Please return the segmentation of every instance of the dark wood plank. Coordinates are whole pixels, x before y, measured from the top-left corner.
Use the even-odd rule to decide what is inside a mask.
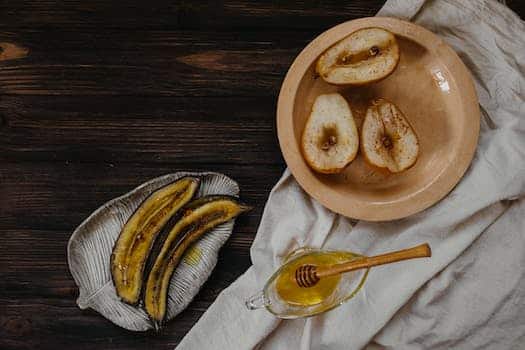
[[[116,2],[101,0],[94,0],[87,2],[80,0],[63,1],[47,0],[36,1],[30,0],[5,0],[0,3],[0,26],[10,29],[23,27],[40,28],[91,28],[95,27],[103,29],[113,28],[142,29],[149,28],[200,30],[233,30],[258,29],[300,30],[311,29],[320,32],[336,24],[349,20],[362,17],[373,16],[383,6],[384,0],[349,0],[345,1],[327,0],[279,1],[275,0],[253,1],[230,0],[224,1],[193,1],[189,0],[145,2],[138,0],[131,0],[124,2]],[[507,5],[523,18],[525,14],[525,3],[521,0],[506,0]]]
[[[190,1],[186,0],[145,2],[137,0],[131,0],[124,2],[97,0],[86,2],[79,0],[62,1],[48,0],[33,1],[29,0],[5,0],[0,3],[0,25],[9,28],[25,26],[34,27],[54,27],[58,26],[67,28],[78,27],[121,28],[163,28],[199,30],[211,28],[219,30],[254,28],[274,28],[293,30],[312,28],[321,29],[350,19],[374,15],[385,0],[350,0],[346,1],[328,0],[278,1],[274,0],[252,1],[227,0],[223,1]]]
[[[181,96],[276,96],[285,73],[296,55],[317,33],[308,31],[291,33],[269,32],[185,32],[181,31],[115,30],[99,31],[96,27],[90,31],[76,30],[18,30],[14,32],[0,32],[0,44],[11,51],[26,49],[27,53],[18,58],[7,56],[0,61],[0,94],[86,95],[150,95]]]
[[[207,308],[210,303],[196,300],[192,302],[192,306],[183,311],[177,321],[171,322],[159,333],[148,332],[142,333],[126,331],[114,325],[91,310],[80,311],[72,298],[56,299],[51,300],[47,299],[16,300],[10,299],[0,299],[1,310],[0,319],[0,346],[5,349],[94,349],[173,349]]]
[[[2,196],[0,203],[0,229],[71,230],[99,206],[111,199],[123,194],[149,179],[169,173],[183,170],[202,171],[219,171],[238,181],[241,189],[241,199],[256,208],[240,218],[238,228],[246,226],[245,230],[253,234],[256,228],[270,189],[280,176],[284,165],[262,165],[186,164],[168,164],[170,165],[132,163],[122,164],[50,162],[33,162],[11,163],[0,163],[0,192]]]
[[[276,99],[272,97],[250,98],[204,98],[101,96],[4,96],[0,102],[0,160],[109,162],[113,164],[135,162],[156,163],[227,164],[283,164],[275,132],[275,119]]]

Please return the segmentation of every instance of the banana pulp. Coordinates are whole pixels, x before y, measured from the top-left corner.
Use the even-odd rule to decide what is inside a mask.
[[[316,252],[299,257],[291,261],[285,265],[277,278],[276,285],[276,290],[281,299],[289,304],[299,306],[310,306],[322,303],[330,297],[336,289],[341,279],[341,275],[330,276],[321,278],[314,287],[304,288],[300,287],[295,280],[295,272],[301,265],[309,264],[318,266],[335,264],[344,262],[356,256],[351,253],[345,252]]]

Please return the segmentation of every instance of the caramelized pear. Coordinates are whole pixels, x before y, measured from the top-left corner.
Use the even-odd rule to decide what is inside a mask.
[[[405,117],[402,113],[394,104],[383,99],[374,100],[372,105],[368,107],[362,128],[361,141],[361,149],[364,157],[367,162],[379,168],[387,168],[390,172],[397,173],[403,171],[414,165],[417,159],[419,151],[419,146],[418,139],[414,131]]]
[[[312,111],[307,121],[302,136],[302,151],[306,161],[312,169],[318,172],[328,174],[341,172],[356,156],[359,146],[359,135],[354,120],[352,112],[346,100],[338,93],[319,95],[313,104]]]
[[[381,80],[391,74],[396,67],[399,60],[399,48],[394,34],[382,28],[364,28],[351,34],[331,47],[321,55],[317,62],[316,69],[317,73],[327,82],[333,84],[338,84],[361,85]]]

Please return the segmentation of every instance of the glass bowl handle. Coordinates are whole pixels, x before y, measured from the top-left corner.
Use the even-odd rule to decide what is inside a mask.
[[[264,294],[264,291],[261,291],[256,294],[250,297],[245,303],[246,307],[250,310],[254,310],[259,309],[265,307],[269,305],[269,301],[267,299]]]

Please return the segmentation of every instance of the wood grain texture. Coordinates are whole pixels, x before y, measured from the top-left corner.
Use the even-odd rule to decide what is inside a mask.
[[[322,0],[282,1],[275,0],[253,1],[232,0],[176,1],[163,0],[151,2],[132,0],[122,3],[94,0],[87,3],[80,0],[65,1],[45,0],[41,1],[21,0],[4,0],[0,5],[0,26],[10,27],[15,26],[42,27],[89,27],[118,28],[160,28],[202,30],[212,28],[216,30],[230,30],[252,28],[278,28],[282,30],[296,30],[310,28],[324,28],[347,19],[374,15],[383,3],[383,0],[362,0],[354,1]]]
[[[173,349],[221,291],[250,266],[249,248],[257,229],[267,195],[285,168],[275,134],[275,110],[277,94],[289,65],[304,46],[323,31],[343,21],[375,14],[384,0],[337,1],[333,0],[276,1],[108,1],[2,0],[0,4],[0,252],[0,349]],[[249,215],[239,218],[232,236],[222,250],[214,273],[189,308],[171,322],[161,334],[136,334],[122,330],[94,312],[79,310],[75,303],[76,287],[67,269],[66,244],[73,229],[88,215],[103,203],[156,176],[181,170],[210,170],[222,172],[240,182],[242,199],[256,207]],[[523,17],[525,7],[522,1],[506,2]]]
[[[174,1],[160,0],[149,2],[130,0],[123,3],[100,0],[94,0],[87,2],[80,0],[59,1],[53,0],[5,0],[0,3],[0,27],[11,28],[17,27],[34,28],[65,28],[69,30],[82,28],[155,29],[180,29],[196,31],[203,31],[211,29],[215,31],[231,31],[251,29],[257,30],[270,29],[283,31],[292,31],[315,30],[320,32],[336,24],[351,19],[375,15],[385,0],[351,0],[347,1],[331,0],[309,0],[293,1],[271,0],[254,1],[234,0],[206,0],[198,1],[184,0]],[[522,0],[507,0],[506,4],[523,18],[524,5]]]
[[[0,227],[6,229],[20,228],[29,229],[72,230],[93,211],[102,204],[129,191],[146,180],[165,174],[184,170],[201,171],[215,171],[223,173],[237,181],[241,189],[241,199],[256,208],[239,218],[235,232],[249,232],[253,235],[270,189],[280,176],[284,167],[280,165],[247,166],[191,163],[166,165],[132,163],[128,164],[52,162],[22,162],[20,163],[0,163],[0,190],[2,197],[0,204]]]
[[[145,30],[107,30],[102,32],[97,28],[83,30],[75,29],[66,31],[54,29],[32,30],[21,29],[15,32],[0,31],[0,42],[27,48],[29,52],[24,58],[4,60],[0,70],[0,93],[26,95],[30,94],[51,95],[125,95],[186,96],[276,96],[280,83],[294,57],[315,34],[308,32],[289,33],[248,31],[236,32],[200,32]]]
[[[144,96],[132,97],[126,96],[4,96],[0,105],[1,122],[0,127],[0,160],[50,161],[69,161],[121,163],[138,162],[144,163],[235,164],[242,165],[283,164],[274,132],[274,116],[276,99],[272,97],[250,98],[191,98]],[[214,145],[221,148],[221,153],[209,151]]]

